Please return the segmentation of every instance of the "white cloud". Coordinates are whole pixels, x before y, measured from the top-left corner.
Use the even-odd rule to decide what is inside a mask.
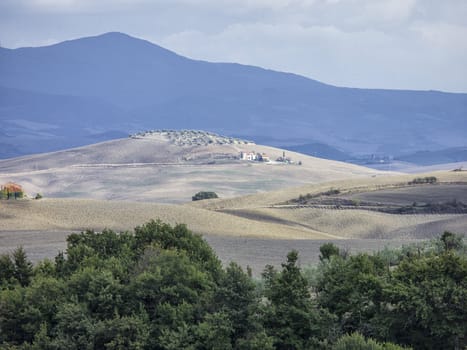
[[[370,1],[372,2],[365,1],[364,4],[365,11],[371,16],[381,20],[397,20],[395,21],[404,20],[409,18],[415,8],[416,0],[386,0],[382,1]]]
[[[456,48],[460,50],[467,50],[467,26],[463,26],[446,23],[430,23],[422,22],[420,23],[416,23],[412,26],[412,30],[418,32],[427,43],[441,49],[446,48]]]

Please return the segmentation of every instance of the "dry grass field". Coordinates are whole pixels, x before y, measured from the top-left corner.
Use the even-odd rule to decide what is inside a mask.
[[[308,208],[287,209],[283,208],[260,208],[256,209],[240,209],[228,211],[230,214],[266,222],[279,222],[305,228],[324,233],[330,233],[340,237],[365,239],[369,238],[390,240],[391,239],[410,239],[431,238],[437,236],[445,230],[450,230],[461,233],[467,233],[467,215],[448,214],[440,215],[396,215],[364,210],[339,210]]]
[[[278,264],[289,250],[297,248],[303,255],[303,264],[316,261],[320,244],[329,240],[355,251],[377,249],[387,245],[399,245],[412,240],[431,238],[447,230],[467,234],[467,215],[397,215],[364,210],[333,210],[286,205],[290,200],[306,194],[317,194],[337,188],[346,198],[396,201],[407,203],[440,199],[460,195],[465,199],[467,184],[467,172],[440,171],[427,174],[388,174],[348,164],[324,160],[288,152],[288,156],[297,161],[301,160],[303,165],[291,164],[249,162],[236,159],[240,151],[252,151],[266,153],[273,159],[282,155],[282,150],[263,146],[235,142],[194,145],[189,143],[178,144],[166,138],[157,136],[149,138],[131,138],[112,141],[71,150],[0,161],[0,183],[14,181],[23,184],[28,194],[42,193],[46,199],[34,200],[0,201],[0,253],[9,251],[22,244],[34,260],[55,256],[58,250],[64,248],[67,234],[88,229],[99,231],[106,228],[124,232],[155,218],[172,224],[184,223],[193,231],[204,235],[216,250],[223,261],[235,260],[245,265],[255,266],[256,273],[267,263]],[[443,185],[401,188],[415,177],[436,176]],[[190,202],[191,196],[201,190],[216,191],[221,199]]]
[[[269,238],[302,239],[313,239],[340,238],[334,236],[309,229],[246,219],[218,212],[185,206],[121,201],[112,201],[69,199],[44,199],[40,200],[34,200],[0,201],[1,231],[10,231],[48,230],[61,231],[65,230],[80,231],[88,229],[101,230],[107,228],[119,231],[131,230],[135,227],[153,219],[158,219],[171,224],[183,223],[188,225],[190,229],[197,233],[233,236],[248,236]]]
[[[396,246],[413,240],[433,238],[446,230],[467,234],[467,215],[396,215],[363,210],[335,210],[300,207],[293,208],[277,204],[288,200],[301,193],[318,193],[333,188],[339,188],[348,195],[375,195],[374,190],[384,188],[385,193],[398,193],[398,185],[413,178],[412,176],[390,176],[370,179],[335,181],[330,183],[309,185],[280,191],[250,195],[232,199],[209,200],[180,205],[171,205],[139,202],[72,199],[53,199],[0,201],[0,252],[10,251],[20,244],[24,246],[33,259],[54,256],[58,250],[64,248],[67,234],[88,229],[100,230],[108,228],[118,231],[131,230],[136,226],[153,219],[160,219],[171,224],[184,223],[193,231],[204,235],[214,247],[224,262],[235,260],[258,269],[268,263],[278,263],[283,260],[287,249],[296,248],[304,254],[304,264],[316,261],[320,243],[331,240],[354,251],[378,249],[386,245]],[[455,182],[457,187],[467,182],[466,173],[436,173],[440,181]],[[425,186],[425,189],[440,188],[436,186]]]
[[[301,195],[312,194],[317,194],[334,189],[338,189],[342,193],[350,195],[357,194],[373,193],[373,191],[383,190],[393,190],[405,185],[416,177],[435,176],[439,182],[446,183],[467,183],[467,171],[458,172],[446,171],[436,171],[436,172],[417,174],[375,174],[369,177],[353,177],[337,180],[332,180],[315,183],[309,183],[305,185],[285,188],[267,192],[235,197],[236,198],[223,198],[190,203],[188,205],[212,210],[239,209],[266,207],[284,203]]]
[[[30,196],[40,193],[46,197],[61,198],[89,198],[96,199],[142,201],[161,203],[180,203],[190,201],[193,194],[203,190],[214,191],[224,198],[231,198],[243,195],[276,190],[305,184],[349,178],[367,178],[383,173],[371,169],[344,163],[326,160],[287,151],[287,156],[296,162],[301,161],[303,165],[291,164],[251,162],[237,159],[241,151],[264,153],[274,160],[283,155],[283,150],[259,145],[239,143],[225,144],[176,144],[163,135],[158,137],[120,139],[64,151],[35,155],[0,161],[0,183],[11,181],[21,184]]]

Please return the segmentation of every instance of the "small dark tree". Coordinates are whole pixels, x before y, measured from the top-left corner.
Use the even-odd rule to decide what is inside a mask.
[[[21,245],[12,253],[13,260],[15,267],[14,276],[22,286],[28,285],[33,274],[33,268],[32,263],[28,260],[24,250]]]
[[[0,286],[4,283],[9,282],[14,276],[15,270],[15,266],[13,262],[8,254],[4,254],[0,255]]]
[[[445,231],[441,237],[440,239],[443,244],[446,251],[451,250],[459,249],[462,245],[462,237],[451,232],[447,231]]]
[[[311,299],[308,283],[301,273],[300,269],[297,265],[298,257],[298,251],[291,251],[287,256],[287,262],[282,265],[282,272],[276,272],[273,268],[269,267],[264,271],[263,276],[266,285],[265,294],[270,303],[265,310],[264,319],[264,324],[267,332],[274,340],[274,345],[276,349],[304,349],[316,347],[316,342],[320,332],[319,317],[318,313]]]
[[[192,201],[194,201],[206,199],[218,198],[218,195],[214,192],[205,191],[201,191],[192,196]]]
[[[331,243],[324,243],[320,248],[320,255],[319,257],[320,261],[327,260],[329,260],[331,256],[335,255],[339,255],[339,249],[335,244]]]

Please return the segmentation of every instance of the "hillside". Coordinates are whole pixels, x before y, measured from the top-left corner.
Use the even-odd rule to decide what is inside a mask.
[[[218,199],[189,203],[188,206],[206,209],[256,221],[289,225],[335,235],[344,238],[382,239],[386,240],[405,239],[424,239],[434,237],[444,230],[467,234],[467,214],[416,214],[408,215],[392,214],[370,210],[363,205],[363,201],[372,200],[380,205],[386,203],[392,205],[399,202],[405,205],[418,201],[418,206],[428,203],[443,203],[453,201],[467,203],[467,172],[438,171],[433,173],[419,174],[415,177],[435,176],[441,184],[433,185],[407,186],[415,175],[398,175],[348,179],[307,185],[226,199]],[[331,190],[338,190],[340,194],[333,197],[355,200],[355,207],[330,205],[326,202],[334,196],[325,195]],[[317,198],[315,203],[299,203],[293,204],[293,200],[306,194]]]
[[[464,147],[467,136],[467,94],[457,94],[432,91],[409,91],[339,88],[297,75],[230,63],[212,63],[188,59],[154,44],[119,33],[109,33],[98,36],[73,40],[45,47],[10,49],[0,48],[0,120],[2,124],[0,158],[68,148],[120,137],[129,130],[134,131],[150,128],[187,128],[202,129],[229,135],[240,135],[245,138],[270,140],[269,145],[295,145],[314,144],[329,145],[346,153],[393,154],[457,147]]]
[[[53,258],[59,249],[64,249],[66,236],[71,232],[88,229],[101,230],[108,228],[119,231],[125,231],[152,219],[160,219],[171,224],[184,223],[191,229],[203,235],[214,248],[225,264],[233,260],[254,267],[254,273],[258,276],[266,264],[281,265],[280,257],[292,249],[300,251],[303,256],[303,263],[316,263],[320,245],[331,240],[345,250],[362,251],[381,249],[387,246],[398,246],[417,240],[436,237],[445,230],[466,234],[467,214],[425,214],[409,215],[391,214],[356,208],[352,210],[339,210],[335,208],[300,205],[286,207],[283,203],[300,195],[324,193],[332,188],[341,190],[344,196],[367,199],[385,193],[403,200],[407,193],[400,196],[402,186],[412,179],[412,175],[366,177],[307,185],[227,199],[207,200],[178,205],[114,200],[109,201],[84,199],[54,198],[32,200],[0,201],[0,253],[10,251],[19,245],[23,245],[31,257],[36,261],[45,257]],[[467,202],[467,172],[438,172],[424,175],[436,176],[444,187],[453,184],[453,190],[440,194],[438,185],[427,185],[413,188],[426,198],[438,191],[438,197],[433,200],[441,200],[440,195]],[[463,191],[457,191],[456,187],[464,187]]]
[[[413,154],[404,155],[397,158],[398,160],[411,163],[423,165],[444,164],[450,163],[463,162],[467,161],[467,147],[459,147],[457,148],[444,149],[435,151],[420,151]]]
[[[381,172],[350,164],[316,158],[267,146],[257,145],[250,141],[221,136],[201,131],[169,131],[165,130],[137,134],[129,137],[68,150],[22,157],[0,161],[0,183],[12,181],[22,184],[26,192],[31,196],[40,193],[47,197],[85,198],[100,199],[147,201],[162,203],[176,203],[190,201],[192,195],[200,191],[214,191],[223,198],[281,189],[311,183],[316,183],[333,180],[375,176]],[[271,161],[267,162],[240,160],[240,152],[252,152],[267,155]],[[290,164],[275,160],[284,156],[284,151],[287,158],[291,159]]]

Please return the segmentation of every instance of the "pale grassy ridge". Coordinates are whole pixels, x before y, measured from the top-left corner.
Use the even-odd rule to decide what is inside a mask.
[[[162,138],[148,139],[133,139],[129,138],[100,143],[68,150],[4,160],[0,160],[0,183],[11,181],[19,183],[31,197],[40,192],[44,197],[142,201],[160,203],[181,203],[190,201],[193,194],[203,190],[216,191],[222,198],[232,198],[246,194],[267,192],[310,183],[316,183],[352,177],[370,177],[382,172],[350,164],[316,158],[292,152],[285,153],[296,162],[302,161],[302,165],[292,165],[241,161],[237,159],[241,151],[253,151],[266,154],[273,160],[283,155],[283,150],[271,147],[249,144],[224,144],[179,146]]]
[[[333,189],[338,189],[344,193],[361,193],[382,189],[398,188],[405,185],[415,177],[436,176],[440,182],[451,183],[467,183],[467,172],[452,172],[440,171],[426,174],[381,176],[360,179],[356,178],[317,184],[312,184],[298,187],[228,199],[216,199],[191,203],[188,205],[211,210],[228,211],[231,215],[245,216],[260,221],[273,222],[281,220],[294,227],[302,227],[327,234],[348,238],[381,238],[385,239],[423,237],[419,230],[423,227],[427,231],[427,238],[437,230],[453,229],[461,233],[467,233],[467,215],[398,215],[357,209],[351,210],[339,210],[312,208],[285,208],[282,204],[289,200],[305,194],[318,194]]]
[[[196,233],[221,235],[297,239],[322,239],[331,238],[330,236],[314,230],[274,224],[245,219],[230,215],[201,209],[175,205],[167,205],[118,201],[81,200],[73,199],[44,199],[36,201],[25,200],[0,204],[0,216],[2,224],[0,231],[49,230],[61,230],[80,231],[88,229],[93,229],[99,231],[107,228],[119,231],[131,230],[135,227],[153,219],[159,219],[170,224],[183,223]]]
[[[160,219],[171,224],[184,223],[194,232],[205,234],[243,237],[258,237],[276,239],[328,239],[351,238],[382,238],[391,239],[394,232],[399,239],[405,230],[417,231],[417,227],[444,227],[451,222],[462,228],[467,221],[467,216],[441,215],[398,215],[360,210],[333,210],[309,208],[281,208],[278,204],[307,193],[319,193],[332,188],[351,193],[396,187],[413,179],[415,175],[392,175],[349,179],[318,184],[314,184],[228,199],[209,200],[189,203],[184,205],[171,205],[115,200],[65,199],[53,198],[38,200],[1,201],[0,206],[1,231],[8,232],[26,230],[64,230],[79,231],[87,229],[101,230],[107,228],[119,231],[129,230],[152,219]],[[441,182],[467,182],[467,172],[437,172],[428,174],[419,174],[415,176],[436,176]],[[248,213],[247,219],[236,214]],[[230,209],[233,213],[219,212]]]
[[[439,215],[398,215],[362,210],[337,210],[309,208],[283,209],[279,208],[261,208],[257,209],[247,209],[243,211],[252,216],[270,217],[288,221],[320,232],[337,235],[347,238],[381,238],[385,239],[400,238],[404,235],[404,229],[406,229],[406,235],[410,237],[410,232],[418,225],[430,224],[440,222],[444,222],[452,220],[458,220],[462,217],[467,225],[467,215],[455,215],[451,214]],[[400,231],[395,238],[394,231]]]

